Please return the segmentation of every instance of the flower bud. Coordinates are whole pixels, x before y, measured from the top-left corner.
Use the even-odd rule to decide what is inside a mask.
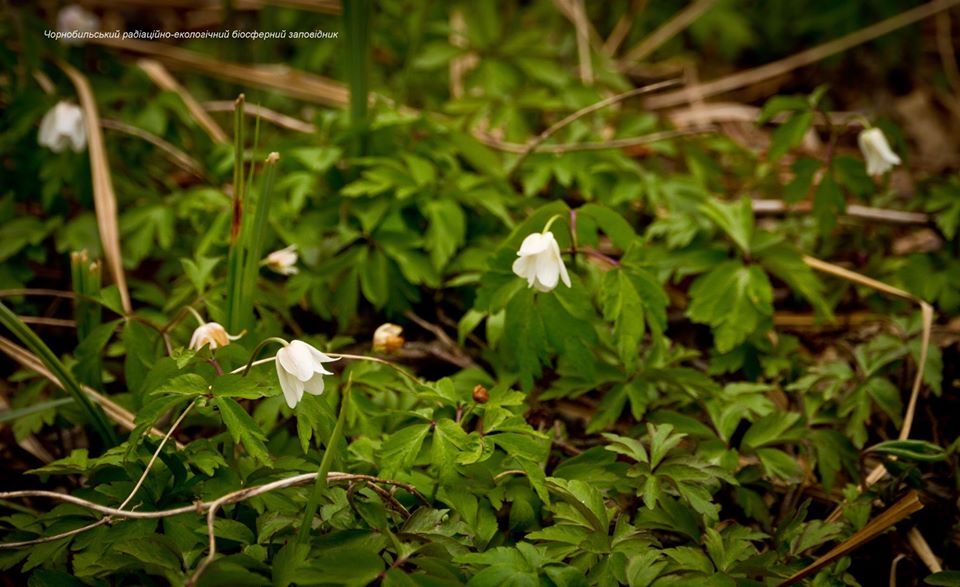
[[[296,251],[296,245],[291,245],[282,249],[270,253],[265,259],[263,263],[271,270],[282,275],[292,275],[298,273],[299,269],[295,266],[298,260],[298,255]]]
[[[38,141],[40,145],[48,148],[57,153],[63,152],[69,146],[73,151],[79,153],[85,149],[87,137],[83,112],[79,106],[66,101],[62,101],[46,113],[42,119],[38,135]]]
[[[401,335],[404,328],[391,323],[384,323],[375,330],[373,337],[373,343],[372,347],[374,352],[388,354],[394,353],[403,347],[405,340]]]
[[[487,389],[481,384],[477,384],[472,391],[472,397],[475,402],[481,404],[486,404],[489,400],[489,393]]]

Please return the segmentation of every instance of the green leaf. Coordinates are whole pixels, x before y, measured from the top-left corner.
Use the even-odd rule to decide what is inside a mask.
[[[748,429],[742,440],[742,445],[747,447],[756,448],[789,442],[795,439],[795,435],[786,435],[787,431],[795,425],[800,419],[800,414],[793,412],[785,412],[775,411],[757,421]]]
[[[771,145],[767,155],[770,162],[775,162],[790,150],[799,145],[802,141],[804,136],[810,128],[813,120],[813,112],[808,110],[796,113],[783,124],[773,131],[771,138]]]
[[[895,440],[882,442],[865,449],[865,452],[870,452],[888,454],[904,459],[921,462],[937,462],[946,459],[946,453],[942,447],[926,441],[920,440]]]
[[[693,321],[710,325],[713,329],[717,350],[722,353],[731,350],[750,335],[767,325],[773,310],[773,291],[767,276],[759,266],[746,266],[738,261],[731,260],[721,264],[695,280],[690,289],[691,302],[687,314]]]
[[[749,253],[754,231],[754,217],[750,198],[744,196],[739,202],[727,203],[713,199],[709,199],[699,205],[700,210],[729,236],[744,253]]]
[[[395,472],[408,468],[413,465],[425,439],[431,430],[431,425],[427,422],[406,427],[390,435],[383,444],[381,452],[381,461],[387,471]]]
[[[235,442],[241,442],[249,454],[263,464],[268,465],[271,461],[269,453],[264,443],[266,437],[260,428],[245,410],[234,400],[224,397],[218,397],[211,402],[219,408],[224,424]]]
[[[425,237],[424,244],[429,252],[433,265],[438,271],[442,269],[465,241],[466,235],[467,219],[461,207],[454,200],[445,199],[429,201],[424,207],[424,212],[429,221],[429,225]]]

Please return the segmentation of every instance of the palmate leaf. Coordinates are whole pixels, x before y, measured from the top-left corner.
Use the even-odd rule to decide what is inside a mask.
[[[270,455],[264,443],[266,436],[250,415],[235,401],[226,397],[218,397],[211,402],[219,408],[224,424],[235,442],[241,442],[248,453],[261,463],[270,464]]]
[[[693,321],[710,325],[713,329],[716,347],[719,352],[728,352],[766,324],[773,312],[772,300],[773,294],[769,280],[761,268],[754,265],[748,266],[737,260],[730,260],[699,277],[692,285],[690,291],[691,302],[687,314]]]
[[[659,284],[648,272],[635,268],[624,267],[610,270],[604,275],[601,288],[600,299],[604,319],[614,323],[613,335],[618,355],[628,371],[632,371],[635,367],[638,356],[638,350],[648,322],[654,335],[661,335],[666,325],[666,307],[668,300]]]

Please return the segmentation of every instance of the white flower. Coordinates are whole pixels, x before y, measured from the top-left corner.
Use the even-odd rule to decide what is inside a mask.
[[[300,340],[294,340],[286,346],[278,351],[276,357],[276,366],[281,389],[288,405],[293,410],[303,397],[304,391],[314,395],[322,395],[324,388],[323,375],[333,374],[324,368],[322,363],[336,360],[321,352],[312,346]]]
[[[559,247],[552,233],[548,231],[541,233],[533,233],[525,238],[517,254],[519,258],[513,263],[512,269],[514,273],[523,278],[527,279],[529,287],[533,287],[542,292],[549,292],[557,286],[558,280],[562,280],[567,287],[571,287],[571,282],[560,253]]]
[[[58,153],[69,147],[74,151],[80,153],[86,145],[86,132],[84,116],[79,106],[65,101],[61,101],[44,115],[39,130],[38,141],[41,146],[45,146]]]
[[[393,353],[402,348],[405,342],[404,338],[401,336],[403,328],[397,325],[390,323],[384,323],[377,328],[373,335],[372,347],[374,352],[383,353]]]
[[[57,16],[57,28],[60,33],[89,32],[95,32],[99,30],[99,19],[96,15],[82,7],[77,5],[69,5],[60,10]],[[81,44],[84,40],[73,37],[67,37],[62,40],[65,44]]]
[[[295,266],[298,260],[298,255],[296,252],[296,245],[291,245],[282,249],[270,253],[265,259],[263,263],[270,269],[275,272],[284,275],[292,275],[298,273],[298,268]]]
[[[215,322],[208,322],[198,327],[194,332],[190,340],[189,348],[193,350],[200,350],[204,345],[209,345],[212,350],[225,346],[231,341],[239,339],[240,335],[235,336],[229,335],[223,326]]]
[[[881,175],[887,172],[895,165],[899,165],[902,161],[891,149],[881,129],[875,127],[861,131],[858,137],[859,146],[867,163],[867,173],[872,176]]]

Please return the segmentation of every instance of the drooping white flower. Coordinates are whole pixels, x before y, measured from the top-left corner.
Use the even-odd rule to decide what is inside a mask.
[[[291,245],[280,250],[274,251],[267,255],[263,263],[270,269],[275,272],[284,275],[292,275],[298,273],[299,269],[295,266],[298,260],[298,255],[296,251],[296,245]]]
[[[554,289],[561,279],[567,287],[571,287],[571,282],[561,256],[559,247],[551,231],[540,233],[534,233],[527,236],[522,243],[520,249],[517,254],[519,258],[513,263],[512,269],[514,273],[528,281],[528,286],[533,287],[542,292],[548,292]]]
[[[881,129],[874,127],[860,131],[858,138],[859,147],[866,161],[868,174],[874,176],[881,175],[890,170],[893,166],[901,164],[901,159],[894,153]]]
[[[374,352],[392,354],[404,346],[405,341],[402,336],[403,328],[397,325],[390,323],[384,323],[376,329],[373,336],[372,347]]]
[[[62,101],[46,113],[42,119],[38,135],[38,141],[41,146],[48,147],[53,151],[59,153],[63,151],[69,146],[74,151],[80,153],[86,146],[86,130],[84,116],[80,107],[69,102]]]
[[[99,19],[96,15],[84,8],[78,5],[68,5],[60,10],[57,16],[57,28],[60,33],[72,33],[95,32],[99,30],[100,23]],[[62,39],[63,43],[72,45],[81,44],[84,40],[69,36]]]
[[[276,353],[276,366],[281,389],[288,405],[292,409],[296,407],[305,392],[315,395],[321,395],[324,391],[323,375],[333,374],[324,368],[323,363],[338,360],[328,356],[312,346],[300,340],[294,340]]]
[[[221,324],[214,322],[208,322],[198,327],[194,332],[190,340],[189,348],[193,350],[200,350],[204,345],[209,345],[212,351],[220,347],[226,346],[230,341],[239,339],[240,335],[234,336],[229,334]]]

